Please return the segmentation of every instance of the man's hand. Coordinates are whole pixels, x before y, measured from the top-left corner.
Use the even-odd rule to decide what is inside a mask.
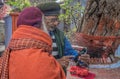
[[[80,60],[86,63],[89,63],[90,57],[90,55],[88,54],[81,54],[83,55],[79,56],[79,60]]]
[[[57,59],[61,66],[66,67],[67,68],[69,64],[70,59],[74,57],[72,56],[63,56],[62,58],[58,59]]]

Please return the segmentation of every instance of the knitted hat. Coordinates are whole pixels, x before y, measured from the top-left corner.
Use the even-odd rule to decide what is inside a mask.
[[[45,16],[54,15],[59,15],[60,13],[60,9],[61,9],[59,4],[55,2],[49,2],[47,3],[42,3],[37,5],[38,8],[43,12]]]
[[[28,7],[30,8],[25,8],[20,14],[17,21],[17,26],[24,25],[28,25],[32,26],[36,25],[41,24],[42,18],[42,12],[36,7]]]

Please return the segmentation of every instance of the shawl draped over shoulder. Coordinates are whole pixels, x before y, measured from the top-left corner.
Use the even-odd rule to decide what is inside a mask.
[[[37,28],[25,25],[21,25],[14,33],[8,47],[4,53],[3,54],[1,59],[0,70],[0,79],[66,79],[64,72],[61,66],[60,65],[51,54],[52,46],[52,41],[49,35],[44,32],[41,30],[37,29]]]

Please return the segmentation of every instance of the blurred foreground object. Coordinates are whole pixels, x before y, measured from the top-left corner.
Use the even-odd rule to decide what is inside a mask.
[[[11,11],[11,7],[5,4],[2,4],[4,5],[0,7],[0,19],[2,19],[8,15],[9,15],[10,11]]]

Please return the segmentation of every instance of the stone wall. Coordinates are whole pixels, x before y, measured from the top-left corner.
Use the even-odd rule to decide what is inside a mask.
[[[5,39],[5,32],[4,25],[5,27],[4,21],[0,20],[0,43],[3,43]]]

